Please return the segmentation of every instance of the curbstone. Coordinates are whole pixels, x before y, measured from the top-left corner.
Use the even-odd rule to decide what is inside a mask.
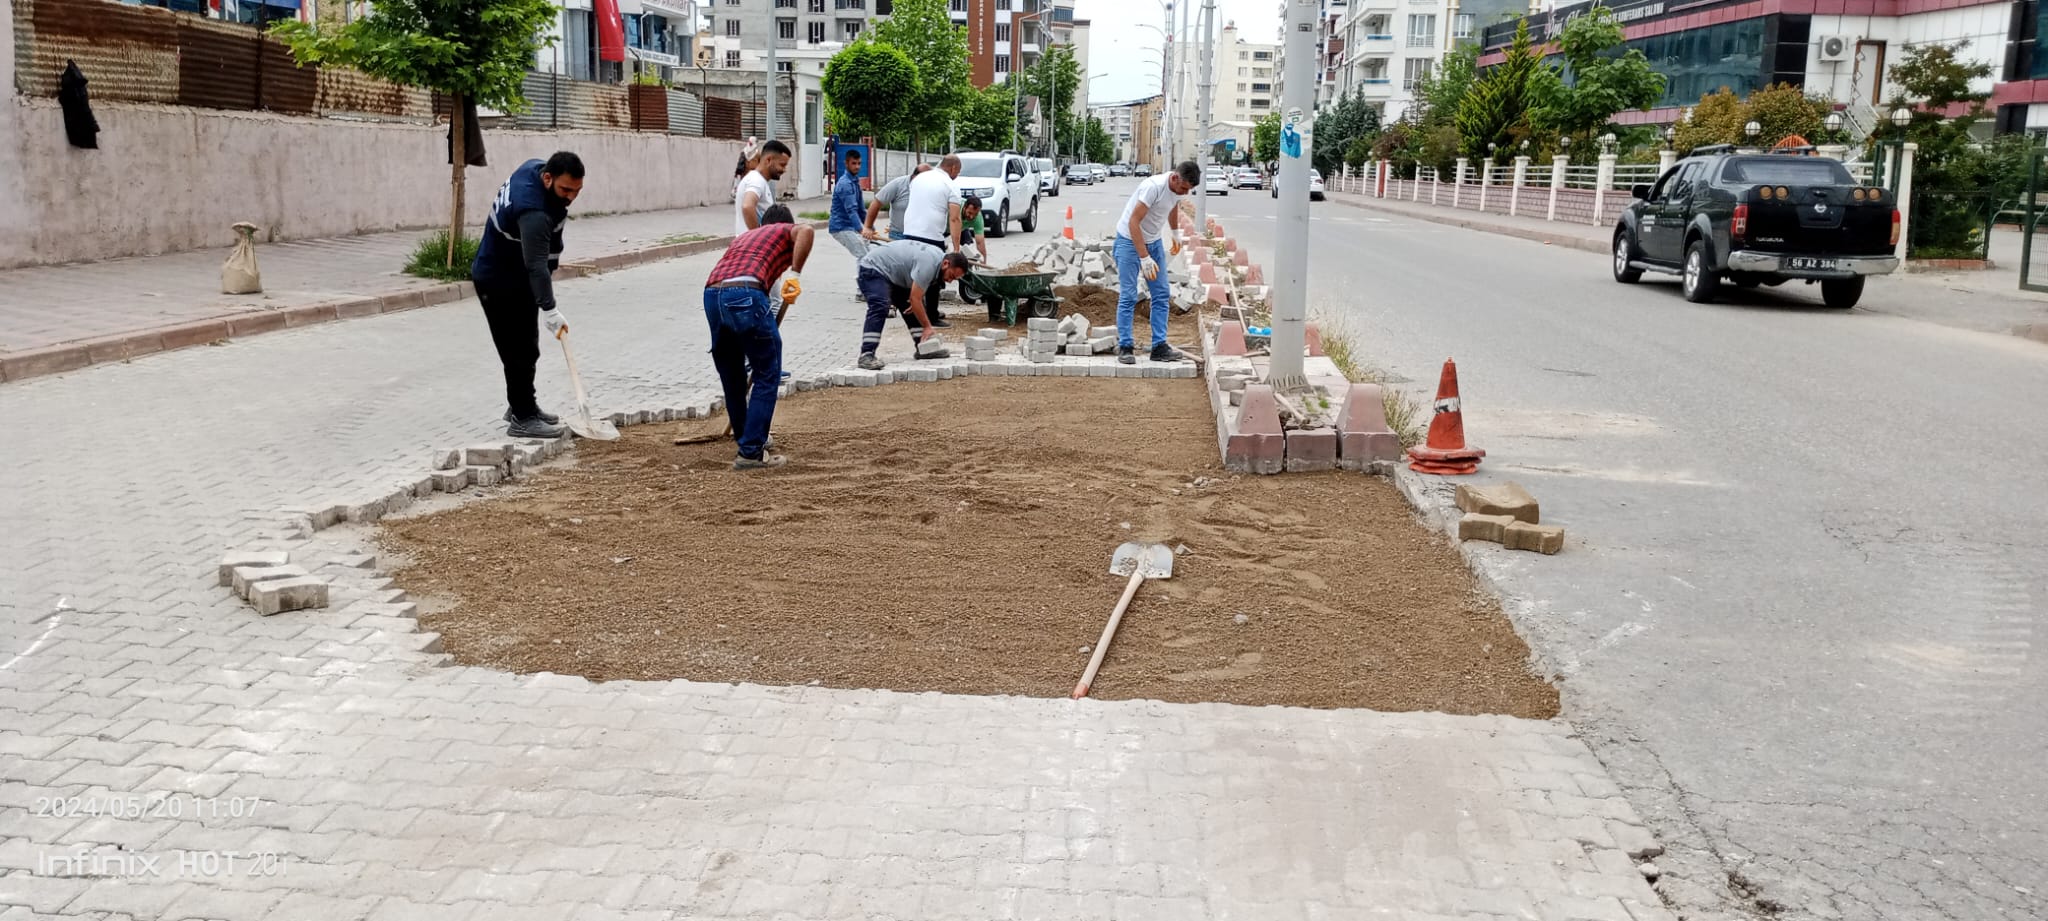
[[[1322,471],[1336,469],[1338,456],[1338,434],[1334,428],[1326,428],[1289,430],[1285,434],[1285,446],[1284,469],[1288,472]]]
[[[457,492],[472,484],[472,468],[459,467],[451,470],[435,471],[432,475],[432,481],[435,489],[441,492]]]
[[[1561,551],[1565,535],[1564,529],[1558,526],[1530,524],[1526,522],[1511,519],[1511,523],[1506,525],[1503,543],[1510,549],[1532,551],[1552,555]]]
[[[437,451],[434,456],[431,469],[439,471],[451,470],[460,465],[462,458],[462,451],[452,449],[443,451]]]
[[[1458,536],[1461,541],[1479,540],[1505,544],[1507,527],[1515,523],[1515,519],[1506,515],[1489,515],[1477,513],[1466,513],[1459,521]]]
[[[474,445],[464,449],[464,461],[468,466],[502,467],[506,464],[513,447],[509,442],[498,444]]]
[[[1008,331],[1004,329],[990,327],[978,329],[977,336],[984,339],[989,340],[993,343],[1003,341],[1008,338]]]
[[[1278,403],[1271,385],[1257,384],[1233,393],[1242,395],[1242,402],[1235,425],[1225,444],[1224,457],[1226,469],[1263,474],[1278,474],[1285,470],[1286,436],[1280,421]]]
[[[478,487],[490,487],[498,485],[503,482],[504,476],[500,468],[493,466],[476,466],[465,468],[469,471],[471,483]]]
[[[249,600],[259,614],[267,616],[290,611],[327,607],[329,585],[321,580],[307,576],[261,582],[252,587]]]
[[[1392,431],[1385,418],[1383,388],[1378,384],[1354,383],[1349,386],[1337,423],[1339,435],[1339,465],[1345,469],[1366,470],[1373,462],[1398,460],[1402,455],[1399,436]]]

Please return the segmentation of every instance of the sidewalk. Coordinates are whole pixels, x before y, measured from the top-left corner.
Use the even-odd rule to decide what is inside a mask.
[[[241,296],[220,294],[220,268],[232,247],[103,262],[0,270],[0,380],[10,381],[282,328],[444,303],[468,296],[467,283],[452,284],[405,275],[400,270],[419,240],[433,231],[404,231],[258,245],[257,252],[265,288],[262,294]],[[731,229],[731,206],[719,205],[688,209],[574,218],[566,230],[563,277],[683,255],[720,245]]]
[[[1894,274],[1873,279],[1859,310],[1903,317],[1955,328],[2048,340],[2048,295],[2018,290],[2019,234],[2002,230],[1993,236],[1992,255],[1999,268],[1982,272]],[[1352,207],[1522,239],[1608,257],[1612,231],[1609,227],[1489,213],[1370,197],[1364,194],[1329,192],[1329,200]],[[1798,298],[1806,285],[1787,285],[1777,290]],[[1783,303],[1782,295],[1764,295],[1774,303]]]

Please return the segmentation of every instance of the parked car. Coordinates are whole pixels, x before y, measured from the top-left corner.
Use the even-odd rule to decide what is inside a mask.
[[[1017,221],[1025,233],[1036,231],[1040,185],[1027,159],[1019,155],[982,152],[958,153],[963,168],[955,184],[963,194],[975,194],[982,200],[988,236],[1003,237],[1011,221]]]
[[[1097,182],[1106,181],[1111,175],[1107,167],[1101,164],[1090,164],[1090,168],[1093,174],[1093,179]]]
[[[1114,164],[1107,167],[1111,176],[1122,177],[1130,175],[1130,168],[1124,164]]]
[[[1059,195],[1062,177],[1053,160],[1045,158],[1037,158],[1030,161],[1039,179],[1040,195],[1047,197],[1055,197]]]
[[[1324,201],[1326,196],[1324,182],[1319,170],[1311,168],[1309,172],[1310,180],[1310,201]],[[1277,199],[1279,180],[1276,174],[1271,184],[1271,197]]]
[[[1081,185],[1093,185],[1096,180],[1090,164],[1084,163],[1069,164],[1066,169],[1065,178],[1066,183]]]
[[[1224,168],[1212,166],[1206,169],[1204,175],[1204,193],[1228,195],[1232,189],[1233,181],[1232,173]]]
[[[1153,173],[1153,168],[1148,164],[1137,164],[1133,170],[1133,175],[1137,177],[1150,177]]]
[[[1264,187],[1264,178],[1256,168],[1246,166],[1237,168],[1234,177],[1234,186],[1239,189],[1251,189],[1255,190]]]
[[[1622,213],[1613,238],[1613,276],[1618,283],[1634,284],[1648,271],[1679,275],[1685,299],[1699,304],[1713,299],[1723,281],[1747,288],[1796,280],[1821,286],[1824,303],[1831,308],[1850,309],[1860,300],[1868,276],[1895,272],[1901,219],[1893,192],[1859,184],[1838,160],[1792,153],[1739,152],[1731,144],[1696,149],[1653,183],[1633,187],[1635,200]]]

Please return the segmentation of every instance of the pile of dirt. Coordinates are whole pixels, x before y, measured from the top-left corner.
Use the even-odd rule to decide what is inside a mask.
[[[946,384],[811,393],[780,404],[775,436],[792,464],[776,472],[732,473],[730,444],[672,447],[673,426],[641,426],[616,443],[580,443],[575,467],[539,472],[528,487],[424,517],[385,521],[387,547],[408,563],[397,578],[430,612],[421,619],[464,664],[615,679],[687,679],[1054,697],[1070,692],[1125,581],[1106,572],[1114,546],[1142,539],[1182,548],[1173,577],[1142,586],[1094,687],[1097,697],[1554,716],[1557,692],[1528,672],[1526,647],[1443,540],[1422,528],[1386,481],[1351,473],[1234,476],[1219,469],[1209,408],[1202,387],[1183,381],[978,378]]]
[[[1036,263],[1027,260],[1014,263],[1004,268],[978,272],[983,275],[1002,276],[1033,275],[1044,274],[1044,270],[1039,267]]]
[[[1095,285],[1055,287],[1055,294],[1064,299],[1059,308],[1060,316],[1079,313],[1088,317],[1091,326],[1114,326],[1117,322],[1118,294],[1115,290]],[[1182,315],[1168,310],[1168,340],[1184,347],[1192,347],[1198,332],[1198,311]],[[1138,309],[1134,311],[1134,341],[1141,345],[1150,344],[1150,316],[1148,300],[1141,300]]]

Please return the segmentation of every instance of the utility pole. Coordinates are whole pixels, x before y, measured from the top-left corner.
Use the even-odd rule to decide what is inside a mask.
[[[768,42],[766,59],[767,75],[766,123],[763,133],[763,140],[775,138],[778,104],[776,79],[777,65],[777,46],[779,42],[779,23],[771,14],[768,30]]]
[[[1164,172],[1172,168],[1174,148],[1171,141],[1171,131],[1173,106],[1178,94],[1176,59],[1178,52],[1178,43],[1174,33],[1175,25],[1175,0],[1168,0],[1165,6],[1166,17],[1165,47],[1162,52],[1162,92],[1160,126],[1163,144],[1155,142],[1155,146],[1168,155]]]
[[[1197,199],[1197,226],[1203,234],[1207,233],[1207,210],[1206,171],[1210,162],[1210,147],[1207,129],[1211,123],[1211,111],[1214,87],[1213,76],[1214,43],[1213,26],[1215,0],[1203,0],[1200,22],[1203,42],[1199,92],[1197,137],[1198,141],[1197,161],[1203,165],[1205,172],[1204,182]]]
[[[1288,0],[1284,19],[1283,56],[1284,89],[1281,104],[1283,116],[1279,173],[1277,177],[1278,225],[1272,310],[1273,335],[1268,383],[1279,392],[1305,388],[1304,364],[1309,232],[1309,174],[1312,152],[1314,107],[1320,63],[1316,59],[1319,0]]]

